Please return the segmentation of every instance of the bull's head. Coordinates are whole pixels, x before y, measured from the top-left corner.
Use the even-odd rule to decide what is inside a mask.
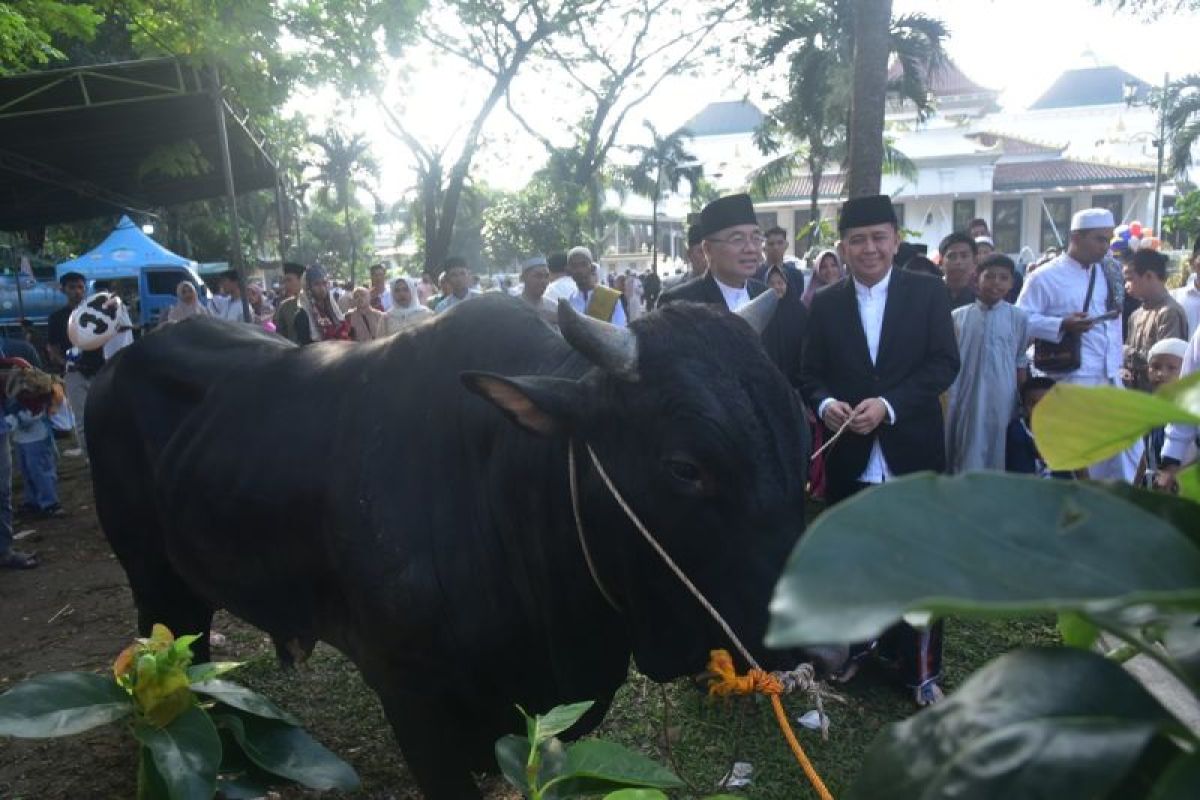
[[[666,306],[623,329],[580,315],[563,301],[559,308],[560,329],[568,343],[594,366],[580,378],[467,375],[467,385],[496,404],[521,426],[540,435],[574,439],[581,455],[583,442],[592,446],[614,483],[659,542],[761,660],[769,596],[787,555],[803,528],[807,433],[800,407],[790,386],[763,351],[758,337],[774,309],[776,294],[767,291],[737,316],[713,307],[690,304]],[[639,536],[584,456],[579,463],[582,513],[597,572],[626,615],[638,666],[655,680],[703,670],[708,649],[731,646],[715,624]]]

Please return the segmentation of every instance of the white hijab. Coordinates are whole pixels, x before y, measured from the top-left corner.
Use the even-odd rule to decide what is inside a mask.
[[[393,307],[387,312],[387,330],[389,334],[398,332],[414,325],[426,318],[433,316],[433,312],[420,302],[417,281],[407,277],[401,277],[392,282],[392,288],[402,281],[409,289],[410,297],[409,305],[403,306],[394,303]]]

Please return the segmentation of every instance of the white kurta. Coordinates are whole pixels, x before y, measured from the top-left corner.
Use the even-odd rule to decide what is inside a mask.
[[[1190,276],[1186,285],[1175,289],[1170,292],[1171,296],[1182,306],[1187,316],[1189,325],[1189,337],[1197,332],[1200,321],[1200,290],[1196,286],[1196,279]]]
[[[1198,428],[1194,425],[1179,423],[1167,424],[1165,431],[1165,442],[1161,455],[1175,459],[1182,464],[1186,465],[1196,460]],[[1200,331],[1195,331],[1192,336],[1182,363],[1181,378],[1186,377],[1200,368]]]
[[[559,299],[570,299],[571,295],[577,291],[577,286],[574,280],[568,275],[564,275],[551,281],[542,296],[556,304]]]
[[[1083,310],[1089,282],[1089,269],[1064,253],[1050,263],[1041,267],[1026,279],[1016,305],[1028,314],[1028,330],[1031,338],[1062,341],[1062,319]],[[1056,380],[1072,383],[1095,384],[1106,382],[1119,386],[1123,354],[1122,322],[1119,317],[1094,326],[1081,337],[1081,368],[1071,373],[1048,375]],[[1093,265],[1096,274],[1095,285],[1087,313],[1091,316],[1099,316],[1107,311],[1109,288],[1101,265]]]
[[[1025,312],[1002,300],[990,308],[979,301],[953,310],[952,314],[962,368],[948,393],[947,435],[947,462],[950,473],[988,469],[1005,470],[1006,433],[1018,403],[1017,369],[1026,366],[1027,318]]]
[[[568,298],[569,302],[574,309],[581,314],[585,314],[587,305],[592,293],[584,293],[577,288]],[[611,318],[608,322],[618,327],[626,327],[628,322],[626,316],[622,303],[618,300],[614,305],[614,309]]]
[[[1050,263],[1039,268],[1027,278],[1016,305],[1028,313],[1028,330],[1030,337],[1058,341],[1062,338],[1061,322],[1063,318],[1082,310],[1089,282],[1089,270],[1067,254],[1063,254]],[[1057,381],[1081,385],[1096,386],[1105,385],[1122,387],[1120,372],[1123,361],[1122,320],[1118,317],[1093,326],[1081,336],[1081,367],[1074,372],[1048,375]],[[1142,449],[1140,441],[1126,451],[1088,467],[1088,474],[1092,479],[1133,481]],[[1091,317],[1106,313],[1109,290],[1102,266],[1097,263],[1095,287],[1087,312]]]

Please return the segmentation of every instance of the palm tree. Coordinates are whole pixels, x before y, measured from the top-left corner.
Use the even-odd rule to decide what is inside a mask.
[[[817,220],[820,186],[827,167],[833,162],[847,163],[852,102],[854,18],[861,4],[852,0],[832,0],[816,4],[801,0],[787,0],[764,6],[761,13],[772,22],[775,32],[756,54],[763,65],[787,59],[789,95],[772,110],[755,138],[763,153],[778,153],[789,139],[802,145],[759,170],[752,187],[761,194],[805,165],[811,178],[810,215]],[[899,77],[886,88],[915,104],[920,119],[932,111],[927,87],[929,74],[945,63],[943,44],[949,34],[943,22],[921,14],[910,14],[892,19],[885,49],[900,64]],[[885,166],[902,174],[912,165],[892,147],[875,154]],[[876,134],[877,144],[884,140]]]
[[[369,151],[369,145],[362,134],[349,135],[337,127],[330,127],[324,134],[308,136],[308,141],[320,149],[322,158],[314,165],[318,171],[314,179],[320,184],[317,194],[317,201],[329,208],[341,208],[349,246],[349,267],[351,283],[355,283],[357,254],[357,245],[351,225],[350,212],[351,205],[357,205],[354,195],[357,190],[364,189],[370,191],[379,174],[378,165]]]
[[[659,203],[664,191],[676,194],[685,180],[694,193],[698,188],[703,171],[697,157],[687,150],[683,142],[692,135],[685,129],[679,129],[665,136],[660,135],[650,122],[646,120],[645,125],[651,136],[651,144],[631,146],[628,150],[639,158],[636,164],[621,171],[623,181],[634,194],[652,199],[652,270],[657,276],[658,212]]]
[[[1174,174],[1184,175],[1193,162],[1192,149],[1200,139],[1200,73],[1195,73],[1170,83],[1163,101],[1163,113],[1165,117],[1166,139],[1171,144],[1170,169]]]

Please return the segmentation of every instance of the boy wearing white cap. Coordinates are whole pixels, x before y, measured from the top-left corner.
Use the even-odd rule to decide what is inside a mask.
[[[1028,313],[1028,335],[1046,344],[1035,348],[1034,371],[1062,382],[1084,385],[1121,385],[1123,354],[1119,291],[1102,264],[1116,225],[1108,209],[1084,209],[1072,217],[1067,251],[1029,276],[1015,305]],[[1088,467],[1089,476],[1095,479],[1115,479],[1129,481],[1133,480],[1139,454],[1131,451]],[[1053,359],[1055,343],[1064,346]],[[1073,356],[1069,347],[1076,336]]]
[[[1167,338],[1157,342],[1150,348],[1148,358],[1149,389],[1156,390],[1160,387],[1178,381],[1181,375],[1184,358],[1188,350],[1188,342],[1179,338]],[[1162,459],[1166,442],[1165,428],[1159,427],[1154,429],[1143,437],[1144,452],[1134,484],[1153,489],[1156,476],[1162,469]],[[1183,441],[1180,461],[1195,461],[1196,451],[1194,438],[1190,441]]]

